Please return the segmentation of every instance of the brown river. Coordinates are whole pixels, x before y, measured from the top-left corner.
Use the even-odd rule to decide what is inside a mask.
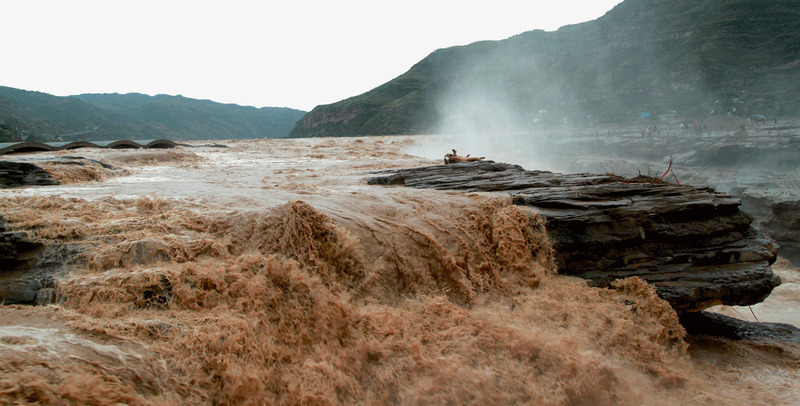
[[[49,167],[65,185],[0,190],[0,211],[10,226],[48,244],[76,247],[67,276],[58,284],[54,304],[43,306],[0,305],[0,404],[537,404],[556,405],[797,404],[800,399],[800,347],[796,344],[686,336],[673,310],[641,280],[624,280],[609,289],[590,288],[583,280],[558,275],[543,224],[502,194],[449,192],[365,185],[364,179],[377,170],[440,164],[440,157],[409,155],[424,150],[425,137],[371,137],[326,139],[226,141],[227,149],[210,146],[164,150],[80,150],[27,155],[31,157],[76,155],[102,161],[116,167],[53,165]],[[752,307],[759,320],[798,324],[800,272],[782,259],[776,268],[785,281],[765,303]],[[715,309],[732,316],[753,319],[747,307]]]

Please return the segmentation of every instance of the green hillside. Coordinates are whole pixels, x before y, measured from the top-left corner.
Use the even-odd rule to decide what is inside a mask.
[[[233,139],[278,138],[286,137],[297,121],[304,115],[304,111],[286,108],[259,108],[217,103],[207,100],[199,100],[176,96],[160,95],[152,96],[133,93],[131,94],[83,94],[76,97],[84,102],[125,117],[148,124],[165,138],[176,139]]]
[[[800,107],[800,2],[793,0],[627,0],[597,20],[561,28],[555,32],[531,31],[500,41],[487,41],[435,51],[404,74],[366,93],[333,104],[316,107],[299,122],[292,132],[291,136],[326,136],[436,132],[441,126],[471,120],[473,125],[501,125],[528,126],[562,117],[572,120],[631,120],[646,112],[656,114],[676,112],[687,117],[726,113],[736,107],[738,114],[795,115]]]
[[[118,138],[144,139],[149,137],[148,128],[142,124],[102,109],[87,104],[74,97],[58,97],[43,93],[22,90],[0,86],[0,132],[3,142],[23,140],[40,141],[93,139],[97,140]]]
[[[167,95],[151,96],[139,94],[92,94],[64,97],[0,86],[0,142],[24,140],[28,141],[131,139],[145,139],[166,138],[174,140],[227,139],[236,138],[279,138],[287,136],[296,121],[304,115],[303,111],[285,108],[254,108]]]

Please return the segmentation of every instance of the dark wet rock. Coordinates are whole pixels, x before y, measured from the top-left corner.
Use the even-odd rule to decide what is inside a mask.
[[[56,244],[41,247],[23,261],[18,261],[14,267],[6,267],[0,274],[0,304],[20,304],[41,305],[55,302],[55,289],[59,280],[65,276],[74,265],[83,259],[81,250],[73,246],[61,244]]]
[[[368,179],[367,183],[375,185],[403,185],[408,187],[471,191],[507,191],[515,204],[527,207],[546,218],[548,232],[554,245],[560,273],[584,278],[599,286],[606,286],[613,280],[633,276],[641,277],[654,285],[659,295],[680,312],[697,311],[716,304],[747,305],[761,302],[781,280],[770,270],[779,248],[776,243],[751,227],[752,217],[739,210],[740,200],[711,189],[652,182],[626,183],[614,175],[560,174],[542,171],[527,171],[518,166],[488,161],[379,172],[378,176]]]
[[[3,160],[0,160],[0,188],[8,188],[26,186],[36,186],[57,185],[60,183],[54,179],[51,174],[33,163]]]
[[[751,322],[742,320],[711,312],[702,311],[702,312],[689,313],[681,315],[680,319],[681,323],[689,334],[696,335],[706,335],[736,340],[775,340],[800,344],[800,329],[790,324],[781,323]]]
[[[0,215],[0,304],[45,304],[53,302],[55,298],[55,288],[57,280],[68,272],[69,267],[81,259],[81,253],[78,248],[60,244],[45,246],[38,242],[31,240],[27,233],[9,230]]]
[[[755,217],[755,228],[776,240],[781,247],[780,255],[796,265],[800,265],[800,198],[789,193],[782,195],[758,195],[746,193],[742,195],[743,209]]]
[[[176,145],[184,147],[193,148],[228,148],[228,146],[223,144],[216,143],[208,144],[204,144],[194,145],[182,143],[176,143]]]
[[[64,157],[57,158],[50,161],[56,164],[71,165],[84,166],[88,163],[93,163],[98,165],[105,169],[113,170],[117,169],[111,165],[98,160],[92,159],[87,158],[79,156],[62,156]]]
[[[37,293],[42,287],[41,281],[31,278],[27,278],[25,279],[14,279],[6,281],[0,281],[0,298],[2,298],[2,304],[32,304],[36,302]]]
[[[774,238],[781,247],[781,255],[800,266],[800,222],[796,221],[800,200],[800,171],[798,158],[800,154],[800,137],[796,123],[767,124],[750,127],[751,136],[744,139],[731,136],[742,122],[740,118],[710,118],[715,124],[708,126],[715,136],[680,136],[681,131],[674,126],[663,135],[644,138],[626,136],[595,139],[565,137],[558,141],[558,147],[543,145],[538,146],[549,152],[541,157],[549,165],[577,172],[612,172],[619,175],[631,175],[639,172],[663,174],[672,158],[678,180],[710,186],[741,198],[743,210],[755,218],[755,228]],[[724,124],[726,130],[719,128]]]
[[[30,253],[41,247],[38,243],[31,241],[27,233],[11,230],[6,227],[4,218],[0,214],[0,270],[4,270],[14,269],[24,262]]]
[[[800,264],[800,200],[788,201],[778,202],[771,205],[771,210],[772,214],[767,221],[761,223],[761,229],[780,242],[782,247],[781,255],[785,257],[796,264]]]
[[[100,161],[79,156],[63,156],[61,157],[38,157],[6,158],[0,159],[0,188],[9,188],[27,186],[48,186],[61,184],[52,175],[40,166],[40,164],[60,165],[69,166],[92,166],[101,168],[119,173],[125,173],[124,170],[118,169],[111,165]]]
[[[77,266],[85,266],[87,262],[80,245],[55,243],[45,245],[31,240],[26,233],[7,229],[0,215],[0,292],[0,304],[18,304],[41,305],[55,302],[58,282],[69,274],[70,270]],[[170,260],[171,249],[165,242],[155,239],[143,239],[141,240],[119,243],[119,266],[147,265]],[[164,280],[155,286],[144,289],[141,293],[141,306],[164,306],[171,297],[171,286]]]

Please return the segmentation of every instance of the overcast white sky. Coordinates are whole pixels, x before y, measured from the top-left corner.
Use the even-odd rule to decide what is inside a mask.
[[[261,107],[289,107],[306,110],[363,93],[396,77],[436,49],[484,40],[497,40],[534,29],[552,31],[562,26],[597,19],[621,0],[438,1],[434,0],[373,1],[351,0],[310,1],[296,0],[269,1],[111,0],[0,0],[2,12],[0,74],[0,85],[44,92],[61,96],[85,93],[124,93],[167,94]]]

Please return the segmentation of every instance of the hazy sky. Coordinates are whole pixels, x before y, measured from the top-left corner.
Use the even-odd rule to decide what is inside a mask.
[[[373,1],[349,0],[311,1],[293,0],[271,1],[104,0],[100,1],[66,0],[2,0],[0,85],[45,92],[61,96],[83,93],[139,92],[153,95],[162,93],[243,105],[289,107],[305,110],[363,93],[396,77],[436,49],[484,40],[496,40],[534,29],[554,30],[561,26],[599,18],[621,0],[436,1],[432,0]]]

